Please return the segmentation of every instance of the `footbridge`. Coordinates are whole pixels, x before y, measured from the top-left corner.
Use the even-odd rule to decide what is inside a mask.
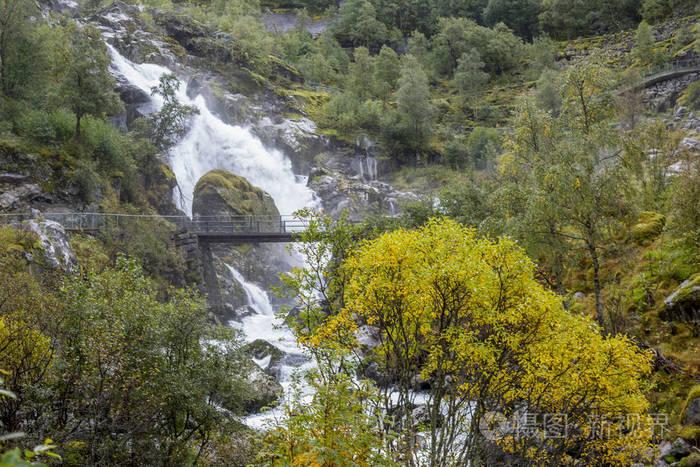
[[[62,225],[66,231],[92,233],[121,231],[128,234],[129,228],[137,225],[148,227],[148,223],[169,223],[175,231],[186,232],[197,237],[200,243],[218,244],[271,243],[286,243],[299,241],[303,232],[309,227],[309,222],[291,215],[277,216],[203,216],[191,218],[184,216],[168,216],[70,212],[71,213],[43,213],[35,215],[13,214],[0,214],[0,224],[18,223],[32,219],[42,219],[54,221]]]
[[[648,87],[661,82],[688,74],[700,72],[700,59],[686,59],[670,61],[647,69],[643,71],[643,86]]]

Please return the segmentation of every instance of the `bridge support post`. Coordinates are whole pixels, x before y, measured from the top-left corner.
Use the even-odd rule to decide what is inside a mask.
[[[215,268],[214,257],[209,243],[205,241],[200,241],[199,236],[195,233],[184,229],[173,234],[173,239],[177,247],[181,249],[186,262],[187,270],[185,279],[188,284],[195,285],[206,298],[208,307],[214,314],[219,316],[223,315],[223,301]]]
[[[192,233],[184,229],[173,234],[172,238],[176,247],[180,249],[185,260],[187,270],[185,280],[188,285],[195,285],[203,292],[205,292],[204,283],[203,265],[202,256],[197,235]]]
[[[214,257],[209,242],[199,242],[199,248],[201,252],[202,268],[203,273],[204,285],[208,306],[211,312],[216,316],[223,316],[225,311],[218,278],[216,273]]]

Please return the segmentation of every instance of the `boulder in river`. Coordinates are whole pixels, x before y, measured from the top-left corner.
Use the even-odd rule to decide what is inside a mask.
[[[193,203],[193,213],[197,216],[258,216],[262,215],[279,216],[279,212],[271,196],[261,189],[254,186],[244,178],[221,169],[215,169],[204,175],[196,184]]]
[[[263,408],[274,404],[283,393],[283,389],[279,382],[274,378],[265,373],[259,366],[254,364],[253,368],[249,374],[247,381],[251,389],[248,397],[244,403],[244,408],[246,413],[250,414],[259,412]]]
[[[244,346],[243,351],[251,358],[265,371],[272,376],[277,376],[270,373],[270,369],[278,368],[283,357],[284,357],[284,353],[279,349],[265,340],[257,339],[256,340]]]

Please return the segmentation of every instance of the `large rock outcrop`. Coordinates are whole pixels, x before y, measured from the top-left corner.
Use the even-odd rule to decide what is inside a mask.
[[[216,169],[205,174],[196,184],[193,203],[193,213],[197,216],[279,216],[280,214],[271,196],[262,190],[254,186],[244,178],[220,169]]]
[[[665,299],[663,308],[660,314],[662,319],[693,323],[700,323],[700,273],[697,273],[681,284],[670,296]]]
[[[40,241],[44,259],[47,265],[53,268],[60,269],[67,273],[73,273],[79,264],[71,248],[66,232],[61,224],[48,220],[35,219],[22,224],[22,228],[37,235]]]

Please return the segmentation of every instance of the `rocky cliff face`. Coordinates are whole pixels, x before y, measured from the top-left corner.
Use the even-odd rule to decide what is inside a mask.
[[[155,24],[145,25],[138,8],[116,1],[87,18],[100,29],[106,40],[128,58],[137,63],[149,62],[164,65],[177,72],[188,83],[186,91],[189,97],[203,96],[209,108],[226,123],[248,127],[266,146],[283,151],[291,160],[295,173],[301,176],[323,173],[323,180],[318,179],[310,186],[317,190],[327,211],[337,216],[346,208],[354,219],[369,213],[389,215],[398,211],[402,201],[416,199],[412,193],[399,193],[380,179],[393,167],[389,157],[366,145],[351,145],[323,135],[303,111],[303,101],[308,98],[291,89],[298,88],[303,79],[295,69],[275,60],[273,78],[267,79],[249,71],[244,63],[236,62],[236,42],[229,36],[213,31],[187,16],[149,10]],[[127,110],[118,120],[118,124],[128,127],[134,119],[147,110],[144,95],[126,84],[123,77],[117,76],[118,89]],[[371,172],[367,159],[379,162]]]

